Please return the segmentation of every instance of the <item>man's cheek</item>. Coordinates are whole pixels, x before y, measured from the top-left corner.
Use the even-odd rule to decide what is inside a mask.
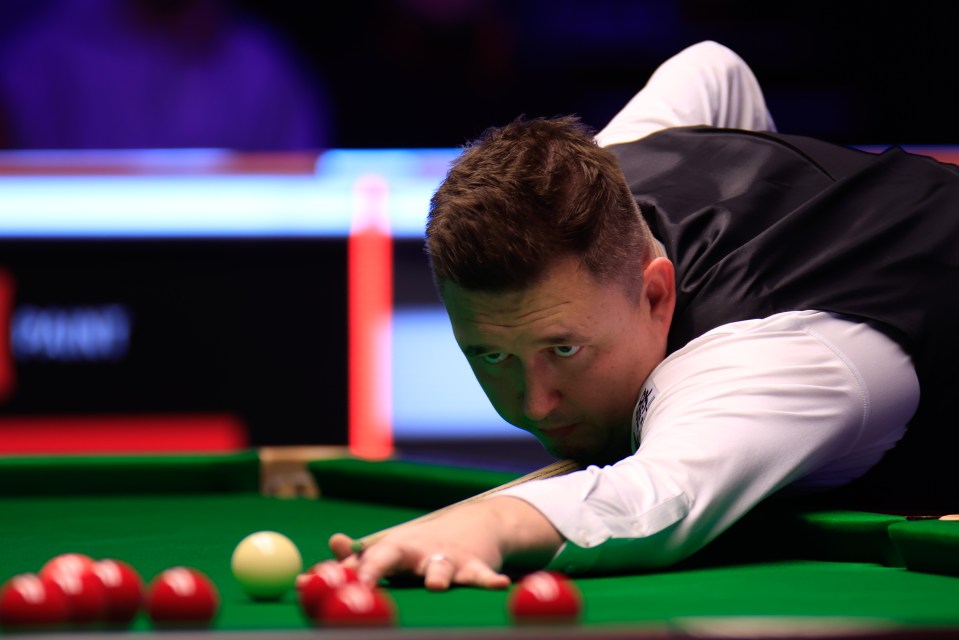
[[[516,393],[511,393],[509,387],[502,381],[494,381],[485,376],[477,374],[477,379],[482,389],[497,413],[503,420],[515,426],[521,427],[519,423],[521,420],[521,414],[518,401],[510,401],[514,397]]]

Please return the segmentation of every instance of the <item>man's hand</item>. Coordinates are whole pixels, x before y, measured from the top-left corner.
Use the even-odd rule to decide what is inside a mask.
[[[501,496],[481,500],[453,508],[431,520],[405,524],[391,530],[381,539],[358,554],[353,554],[351,537],[341,534],[332,535],[329,544],[334,554],[344,565],[355,569],[363,582],[375,585],[381,578],[402,574],[422,576],[428,589],[444,590],[455,584],[502,590],[510,585],[510,578],[499,572],[506,560],[518,557],[542,565],[552,557],[564,541],[561,535],[539,511],[523,500]]]

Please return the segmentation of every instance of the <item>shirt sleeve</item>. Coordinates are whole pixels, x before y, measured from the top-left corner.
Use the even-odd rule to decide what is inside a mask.
[[[631,142],[668,127],[701,125],[762,131],[775,131],[775,125],[766,105],[761,87],[751,69],[735,52],[715,42],[705,41],[691,46],[664,62],[653,74],[647,83],[607,125],[595,137],[600,146]]]
[[[918,403],[918,383],[910,359],[895,342],[868,325],[821,312],[790,312],[765,319],[731,324],[709,332],[666,359],[646,380],[634,418],[635,453],[617,464],[523,484],[502,493],[528,501],[550,520],[568,541],[549,567],[569,573],[650,569],[675,563],[708,543],[766,497],[788,485],[818,488],[842,484],[867,471],[901,436]]]

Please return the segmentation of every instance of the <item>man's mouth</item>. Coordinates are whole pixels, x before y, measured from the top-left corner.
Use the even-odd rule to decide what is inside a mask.
[[[567,438],[576,430],[580,427],[579,423],[566,424],[568,425],[553,426],[546,428],[540,428],[539,433],[545,437],[553,440]]]

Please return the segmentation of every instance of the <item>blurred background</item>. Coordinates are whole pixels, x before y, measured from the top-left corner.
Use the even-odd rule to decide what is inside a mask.
[[[953,84],[958,5],[948,0],[756,2],[740,0],[373,0],[339,3],[252,0],[1,0],[0,7],[0,121],[4,126],[1,146],[8,148],[155,146],[229,146],[250,148],[377,147],[451,147],[518,115],[576,113],[599,128],[626,102],[660,61],[695,41],[712,38],[737,50],[756,71],[781,130],[855,144],[955,142]]]
[[[492,412],[456,349],[422,255],[422,228],[429,197],[459,147],[486,129],[517,117],[576,113],[598,130],[624,105],[661,61],[698,40],[713,39],[735,49],[756,71],[779,129],[851,145],[947,145],[959,143],[953,98],[959,4],[945,0],[776,2],[687,0],[375,0],[340,3],[250,0],[0,0],[0,335],[0,427],[0,455],[72,451],[193,450],[288,444],[355,444],[355,427],[373,434],[372,456],[393,450],[528,464],[546,460],[536,443],[510,429]],[[353,304],[380,296],[379,304],[356,320]],[[378,358],[358,366],[356,337]]]

